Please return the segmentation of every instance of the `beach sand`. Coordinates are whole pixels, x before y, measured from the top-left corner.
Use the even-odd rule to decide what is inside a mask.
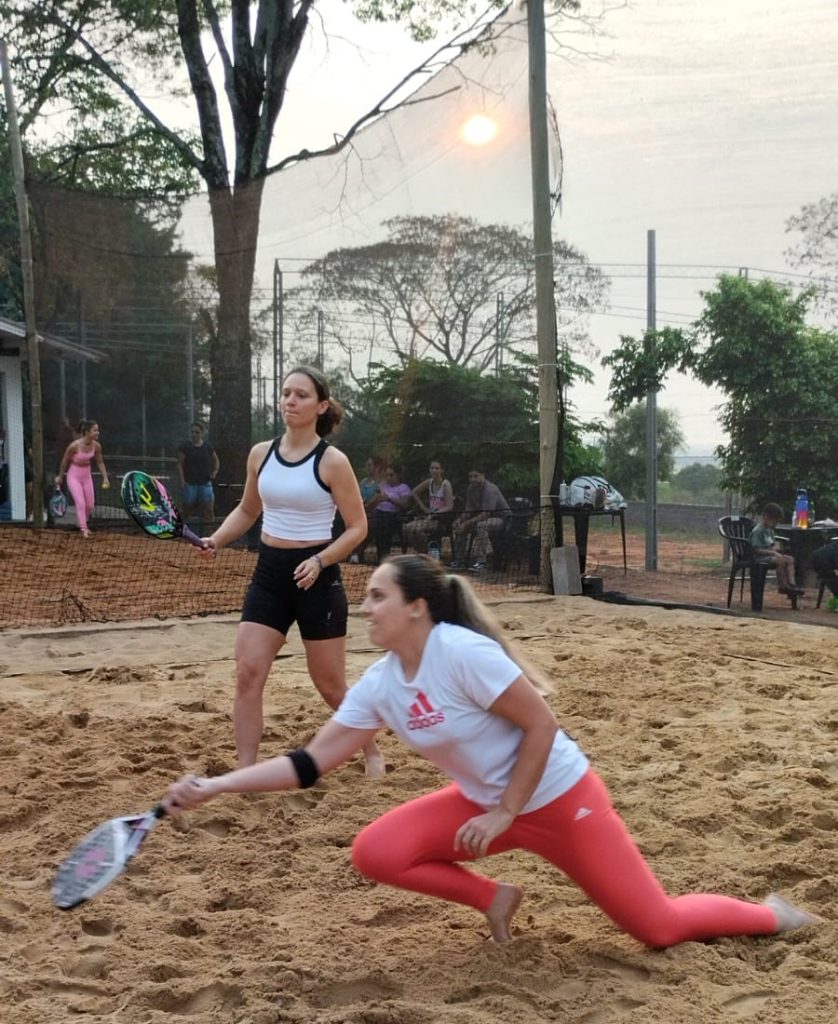
[[[66,914],[51,907],[48,887],[56,865],[82,835],[104,818],[146,810],[181,772],[216,773],[233,766],[231,703],[234,617],[0,633],[0,854],[0,1019],[5,1024],[53,1024],[81,1020],[136,1024],[280,1024],[511,1024],[540,1022],[678,1024],[833,1024],[838,986],[838,806],[838,630],[795,623],[526,595],[493,606],[512,637],[556,682],[549,699],[559,719],[586,749],[648,860],[670,893],[709,889],[759,900],[776,890],[826,919],[786,936],[726,939],[652,952],[624,934],[549,864],[516,852],[482,862],[483,871],[526,888],[512,944],[487,943],[485,921],[474,911],[372,884],[356,874],[348,859],[352,837],[375,815],[441,784],[439,773],[386,734],[382,741],[390,772],[381,782],[366,782],[358,759],[303,793],[220,798],[181,825],[161,821],[126,874],[94,900]],[[267,688],[265,755],[280,753],[306,739],[328,715],[307,677],[297,632],[277,662]],[[351,617],[348,678],[354,679],[374,658],[362,619]]]

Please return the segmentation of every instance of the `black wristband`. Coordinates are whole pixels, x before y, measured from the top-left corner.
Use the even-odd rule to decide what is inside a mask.
[[[320,773],[315,762],[304,748],[296,748],[287,754],[293,765],[298,777],[300,788],[309,788],[319,779]]]

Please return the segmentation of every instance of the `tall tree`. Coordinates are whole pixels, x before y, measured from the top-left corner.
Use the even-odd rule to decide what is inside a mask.
[[[626,338],[606,361],[613,369],[610,397],[618,408],[638,399],[671,369],[689,370],[702,383],[720,388],[727,395],[719,419],[730,440],[716,450],[723,471],[722,486],[743,494],[755,510],[768,501],[791,502],[797,486],[807,486],[821,511],[838,514],[838,481],[834,472],[838,456],[838,335],[807,325],[806,318],[812,292],[798,294],[769,280],[753,281],[740,276],[721,275],[714,290],[703,293],[705,309],[690,331],[669,331],[668,343],[654,348]]]
[[[250,372],[251,344],[249,314],[263,187],[266,173],[293,160],[315,155],[306,150],[271,167],[269,151],[290,75],[307,32],[315,0],[61,0],[0,0],[0,18],[6,26],[23,92],[24,129],[55,99],[90,118],[111,116],[116,133],[114,146],[147,129],[175,151],[182,165],[199,174],[209,193],[219,297],[217,341],[212,350],[212,429],[226,465],[241,464],[251,439],[251,395]],[[415,35],[428,37],[439,24],[464,23],[477,5],[453,0],[357,0],[358,16],[377,21],[403,21]],[[145,96],[162,88],[178,94],[180,78],[188,80],[199,132],[180,131],[165,122]],[[346,147],[362,124],[381,113],[404,81],[322,152],[334,152]],[[213,62],[222,69],[226,112],[210,69]],[[233,151],[230,156],[223,128],[226,117],[232,125]],[[558,7],[577,10],[577,0],[560,1]],[[501,0],[490,0],[490,7],[501,8]]]
[[[799,233],[799,240],[786,252],[792,264],[806,271],[811,277],[818,303],[826,310],[834,325],[838,316],[838,191],[805,206],[786,222],[786,231],[792,233]]]
[[[472,465],[483,462],[490,476],[511,493],[538,496],[538,397],[537,376],[532,365],[513,364],[503,367],[498,374],[480,373],[477,369],[425,360],[411,360],[403,365],[374,368],[369,381],[348,401],[351,420],[366,420],[372,428],[364,432],[374,447],[357,455],[366,456],[373,451],[403,463],[414,483],[426,472],[430,458],[441,458],[451,479],[462,482]],[[567,423],[568,447],[574,467],[585,459],[579,436],[599,425],[582,423],[571,415]],[[567,363],[565,371],[570,377],[589,380],[588,370],[574,363]]]
[[[614,416],[611,423],[604,429],[603,452],[604,473],[608,480],[627,498],[643,499],[646,495],[646,407],[641,403],[630,406],[626,411]],[[676,412],[660,407],[657,412],[657,474],[659,480],[669,480],[673,476],[675,465],[675,453],[685,443]]]
[[[311,334],[318,317],[322,329],[345,353],[356,372],[376,358],[386,362],[430,358],[449,364],[483,369],[509,362],[512,347],[520,347],[535,334],[534,262],[532,240],[524,232],[509,226],[480,223],[472,218],[439,215],[397,217],[385,222],[386,239],[373,245],[335,250],[303,269],[303,285],[289,297],[305,333]],[[556,244],[556,300],[560,311],[559,327],[570,348],[586,340],[587,314],[604,304],[607,280],[579,251],[563,241]]]

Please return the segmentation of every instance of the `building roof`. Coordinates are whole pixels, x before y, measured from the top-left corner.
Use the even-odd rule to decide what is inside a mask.
[[[59,336],[39,332],[37,336],[42,355],[49,358],[100,363],[108,358],[105,353],[79,344]],[[26,333],[25,324],[0,316],[0,354],[10,348],[18,351],[22,358],[26,360],[26,348],[25,343]]]

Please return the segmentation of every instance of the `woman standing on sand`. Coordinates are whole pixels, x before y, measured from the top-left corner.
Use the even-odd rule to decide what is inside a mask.
[[[268,674],[292,624],[297,621],[305,650],[309,675],[326,703],[335,710],[345,696],[345,647],[348,607],[338,565],[366,536],[367,525],[357,481],[346,456],[324,440],[342,420],[342,407],[330,396],[328,380],[315,368],[300,366],[291,371],[282,383],[280,410],[286,429],[282,437],[255,445],[249,454],[243,499],[206,541],[208,546],[202,554],[210,557],[246,533],[262,514],[259,556],[245,599],[236,639],[236,687],[234,703],[234,731],[239,765],[246,766],[255,763],[263,730],[263,694]],[[384,762],[373,737],[363,744],[367,776],[378,777],[384,774]],[[336,511],[340,513],[346,528],[335,540],[330,539]]]
[[[621,928],[651,947],[661,948],[685,941],[737,935],[767,935],[796,928],[816,919],[773,894],[760,905],[712,893],[669,897],[641,856],[609,798],[607,790],[576,743],[559,729],[551,710],[507,649],[501,634],[465,579],[446,574],[426,555],[392,557],[371,575],[362,609],[368,620],[371,641],[388,652],[352,687],[331,721],[306,745],[267,762],[211,779],[186,777],[171,787],[166,801],[169,812],[193,808],[219,793],[304,789],[341,764],[385,726],[448,775],[453,784],[392,809],[362,830],[352,845],[354,867],[376,881],[470,906],[482,912],[497,943],[512,939],[511,922],[523,896],[520,888],[476,873],[460,863],[517,848],[533,852],[565,872]]]

